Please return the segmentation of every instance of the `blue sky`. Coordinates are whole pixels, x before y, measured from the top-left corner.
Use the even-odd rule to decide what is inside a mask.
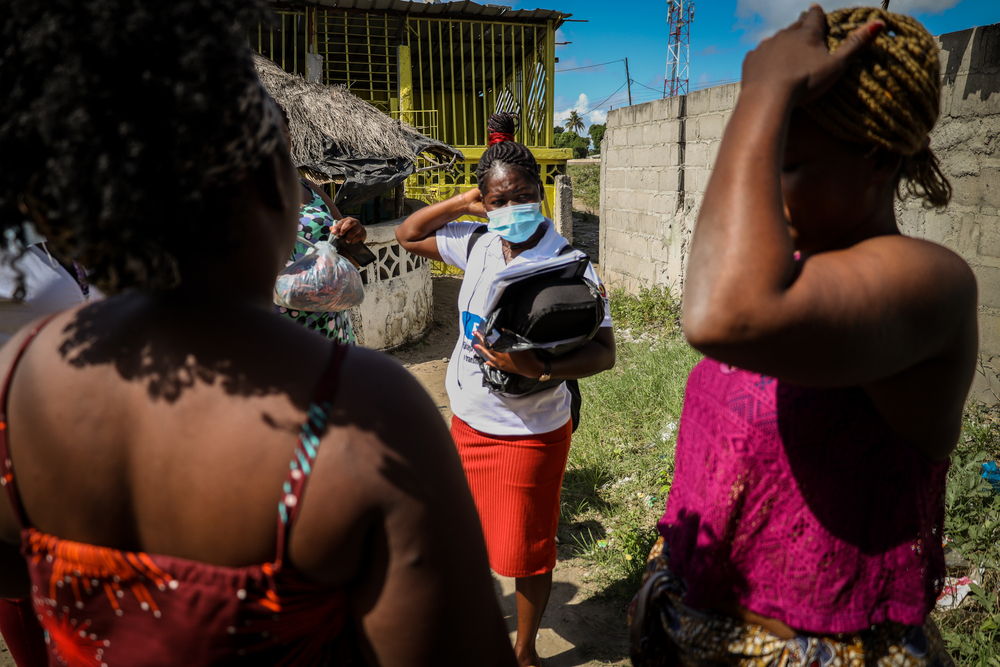
[[[666,0],[519,0],[512,2],[495,1],[522,9],[539,7],[573,13],[573,19],[586,19],[587,23],[565,23],[556,41],[572,43],[557,47],[556,104],[557,117],[563,117],[572,107],[584,114],[586,122],[601,122],[608,109],[627,105],[624,62],[572,71],[559,71],[629,58],[633,104],[661,98],[667,47]],[[764,36],[789,23],[810,4],[812,0],[696,0],[695,17],[691,27],[690,85],[692,90],[738,79],[743,55]],[[891,9],[913,15],[923,22],[932,33],[939,34],[1000,22],[1000,0],[892,0]],[[827,8],[874,3],[878,0],[827,0],[823,5]]]

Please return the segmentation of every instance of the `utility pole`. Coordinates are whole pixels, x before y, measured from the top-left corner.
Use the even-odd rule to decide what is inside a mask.
[[[624,60],[625,64],[625,68],[627,81],[628,101],[629,106],[633,105],[632,104],[631,81],[629,70],[628,58],[626,57]]]

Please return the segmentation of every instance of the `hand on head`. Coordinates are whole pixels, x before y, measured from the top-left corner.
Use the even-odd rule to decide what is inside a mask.
[[[467,215],[483,218],[487,218],[487,213],[484,205],[482,192],[477,186],[461,195],[466,208]]]
[[[764,41],[746,56],[743,66],[742,83],[744,87],[759,85],[790,90],[798,103],[810,102],[823,94],[844,72],[849,62],[871,43],[884,27],[884,23],[877,20],[869,22],[854,30],[832,54],[825,39],[827,26],[824,12],[819,5],[812,5],[797,21]]]

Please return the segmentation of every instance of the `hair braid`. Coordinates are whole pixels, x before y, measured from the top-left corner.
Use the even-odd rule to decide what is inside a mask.
[[[912,195],[923,198],[932,206],[943,207],[950,201],[951,188],[929,146],[928,135],[938,119],[940,107],[940,78],[939,49],[935,40],[919,22],[910,17],[871,7],[858,7],[832,11],[826,15],[828,27],[827,45],[834,52],[852,31],[870,21],[878,19],[885,23],[885,28],[875,39],[863,56],[855,60],[841,79],[825,94],[807,107],[809,114],[830,133],[846,141],[871,144],[903,157],[900,188]]]
[[[494,170],[502,165],[516,168],[534,180],[540,180],[540,166],[531,151],[524,145],[514,140],[514,134],[516,126],[516,115],[511,113],[497,113],[490,116],[488,127],[491,144],[481,157],[477,166],[476,175],[481,190]]]

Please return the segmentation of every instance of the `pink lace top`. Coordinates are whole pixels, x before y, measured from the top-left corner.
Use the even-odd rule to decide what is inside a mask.
[[[942,532],[944,487],[948,463],[930,463],[891,431],[859,388],[814,389],[795,386],[706,359],[696,366],[688,380],[677,449],[675,478],[659,529],[669,548],[671,568],[687,585],[686,602],[696,608],[719,608],[734,602],[763,616],[779,619],[796,630],[818,633],[854,632],[888,621],[920,626],[934,605],[944,574]]]

